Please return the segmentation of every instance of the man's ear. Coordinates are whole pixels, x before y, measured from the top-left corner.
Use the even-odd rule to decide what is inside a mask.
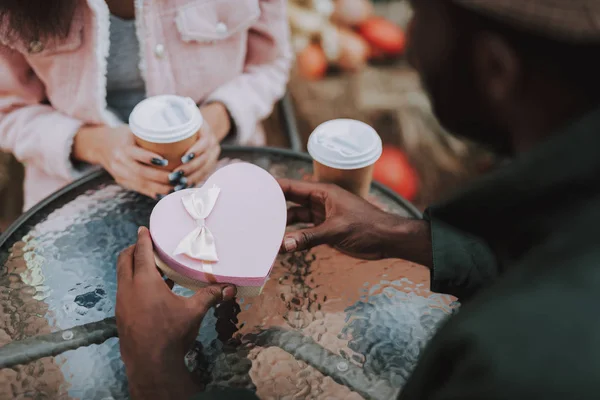
[[[513,100],[517,94],[522,71],[522,63],[514,49],[505,39],[498,35],[490,32],[481,32],[474,41],[473,56],[475,78],[483,94],[489,102],[493,105],[501,106]]]

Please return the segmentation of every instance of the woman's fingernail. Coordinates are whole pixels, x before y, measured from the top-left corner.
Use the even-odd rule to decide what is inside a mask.
[[[156,200],[159,201],[165,197],[165,195],[161,194],[157,194],[155,197]]]
[[[168,160],[160,158],[156,158],[156,157],[151,159],[151,164],[158,166],[163,166],[163,167],[168,165]]]
[[[184,173],[182,170],[178,170],[169,174],[168,178],[171,183],[178,183],[181,178],[183,177]]]
[[[175,186],[173,190],[175,192],[182,190],[187,188],[187,185],[183,184],[178,184],[180,185]]]
[[[291,238],[286,238],[284,241],[284,247],[287,252],[293,252],[297,247],[297,243],[295,239]]]
[[[188,153],[181,158],[181,162],[184,164],[188,163],[189,162],[195,158],[195,153]]]
[[[222,297],[223,301],[226,301],[231,300],[236,297],[237,291],[237,290],[235,286],[228,286],[222,289]]]
[[[138,231],[138,235],[141,233],[142,229],[141,225],[140,228],[139,226],[137,233]]]
[[[188,181],[189,180],[185,177],[181,177],[179,180],[179,183],[183,185],[187,185]]]

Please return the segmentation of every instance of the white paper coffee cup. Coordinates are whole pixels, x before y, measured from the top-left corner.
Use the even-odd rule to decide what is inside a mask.
[[[322,182],[334,183],[362,197],[367,197],[371,184],[374,164],[380,158],[382,151],[382,142],[380,137],[372,127],[360,121],[348,119],[337,119],[323,123],[316,128],[311,135],[308,142],[308,151],[314,161],[314,170],[316,178]]]
[[[199,109],[195,102],[190,98],[173,95],[160,95],[145,99],[134,108],[129,119],[129,126],[136,139],[137,145],[158,154],[169,161],[168,169],[172,169],[181,164],[181,158],[197,139],[203,123],[203,118]]]

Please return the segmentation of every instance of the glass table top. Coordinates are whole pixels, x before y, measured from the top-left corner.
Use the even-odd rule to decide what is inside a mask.
[[[207,315],[200,330],[195,347],[187,356],[187,363],[199,382],[206,384],[251,388],[262,398],[367,399],[390,399],[400,390],[413,368],[422,349],[440,322],[458,307],[451,297],[429,292],[429,273],[425,268],[402,260],[364,261],[353,259],[323,245],[310,251],[278,257],[261,296],[220,305]],[[120,251],[134,242],[138,226],[147,224],[154,201],[121,188],[106,173],[96,172],[77,182],[33,209],[0,238],[0,346],[74,328],[114,316],[116,288],[115,262]],[[0,400],[36,393],[52,398],[109,399],[127,399],[127,384],[116,337],[103,342],[38,359],[27,364],[0,370]],[[276,149],[226,148],[223,153],[222,165],[239,160],[251,162],[264,168],[277,177],[307,179],[312,171],[310,160],[304,155]],[[373,187],[371,200],[386,210],[409,217],[418,217],[418,210],[383,188]],[[190,295],[188,290],[176,286],[174,290],[181,295]],[[69,340],[73,334],[68,331],[61,336]]]

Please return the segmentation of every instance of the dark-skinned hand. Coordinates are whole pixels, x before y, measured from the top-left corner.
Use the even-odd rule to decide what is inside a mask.
[[[288,225],[303,223],[313,224],[311,227],[287,233],[282,245],[282,252],[291,252],[308,249],[320,245],[329,245],[348,255],[358,258],[372,260],[386,258],[402,258],[428,266],[431,266],[431,244],[429,222],[421,220],[409,219],[383,211],[367,201],[335,185],[282,179],[279,182],[287,200],[298,205],[288,209]]]
[[[139,228],[137,244],[123,251],[119,257],[117,267],[117,282],[116,320],[120,341],[120,348],[129,381],[130,392],[133,398],[148,399],[180,399],[187,398],[200,390],[193,382],[184,362],[184,357],[192,345],[198,333],[201,321],[210,308],[220,302],[232,300],[236,294],[235,286],[228,285],[213,285],[205,287],[189,298],[179,296],[173,293],[156,268],[151,238],[147,228]]]

